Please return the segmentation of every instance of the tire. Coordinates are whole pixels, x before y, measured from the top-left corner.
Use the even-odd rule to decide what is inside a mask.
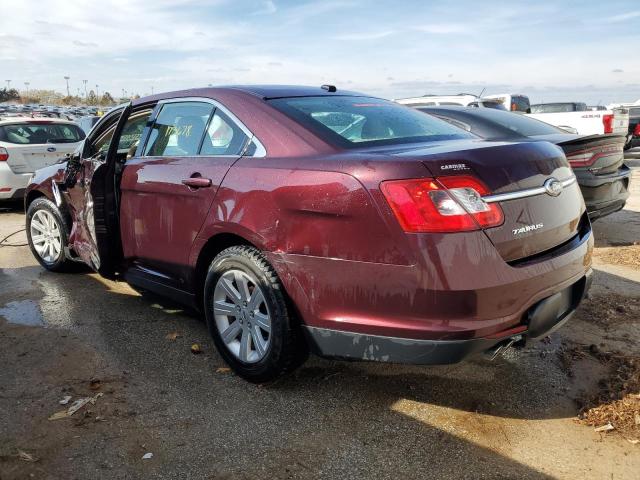
[[[220,354],[228,365],[241,377],[253,383],[269,382],[293,370],[303,363],[309,353],[298,323],[293,320],[284,289],[274,269],[259,250],[246,246],[233,246],[223,251],[214,258],[207,272],[204,295],[204,307],[208,329]],[[268,323],[269,329],[263,329]]]
[[[75,267],[74,262],[68,259],[65,254],[64,249],[68,244],[68,238],[69,226],[67,221],[53,202],[45,198],[39,197],[28,206],[26,217],[26,232],[30,249],[37,260],[46,270],[57,272],[70,271]],[[40,241],[42,234],[46,235],[46,240]],[[41,235],[37,236],[40,231]],[[46,234],[43,230],[47,230]]]

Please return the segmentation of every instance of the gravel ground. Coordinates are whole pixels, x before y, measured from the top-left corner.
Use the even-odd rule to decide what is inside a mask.
[[[640,237],[640,161],[634,160],[633,196],[625,210],[596,222],[595,283],[591,296],[571,322],[552,337],[492,362],[480,358],[449,367],[422,367],[330,361],[313,357],[293,375],[268,386],[252,386],[230,373],[214,349],[200,317],[162,299],[137,293],[125,284],[107,281],[94,274],[50,274],[39,267],[26,247],[0,248],[0,479],[169,478],[234,479],[273,478],[369,479],[373,478],[636,479],[640,470],[640,447],[616,432],[600,433],[576,421],[578,396],[596,392],[609,370],[592,357],[565,362],[561,353],[582,344],[640,354],[637,308],[640,291],[637,249],[625,249],[623,262],[618,260],[614,248],[632,246]],[[103,394],[69,418],[49,420],[51,415],[65,408],[58,401],[69,395],[73,400]],[[25,218],[17,207],[0,210],[0,238],[22,227]],[[203,354],[195,355],[189,351],[193,342],[202,345]],[[19,243],[24,235],[10,239]]]

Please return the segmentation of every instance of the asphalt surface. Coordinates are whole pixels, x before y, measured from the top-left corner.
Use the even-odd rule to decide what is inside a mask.
[[[420,478],[455,479],[548,479],[552,478],[637,479],[640,475],[640,447],[613,432],[603,434],[576,422],[576,394],[595,389],[605,371],[596,363],[570,372],[557,355],[569,345],[594,343],[639,353],[638,318],[611,326],[589,323],[581,312],[564,328],[548,339],[492,362],[479,358],[449,367],[424,367],[330,361],[313,357],[296,373],[267,386],[251,385],[229,372],[217,353],[200,317],[160,298],[139,294],[125,284],[108,281],[92,273],[52,274],[39,267],[27,247],[1,247],[0,252],[0,479],[39,478],[45,479],[126,478],[280,479],[299,478],[346,479]],[[634,162],[633,196],[625,210],[594,223],[599,248],[633,244],[640,236],[640,162]],[[637,269],[599,261],[596,248],[596,277],[592,296],[620,295],[620,299],[640,297],[640,280]],[[0,206],[0,238],[24,227],[24,217],[19,208]],[[67,395],[74,399],[103,394],[69,418],[48,420],[51,415],[66,408],[58,403]],[[204,352],[195,356],[189,349],[196,342]],[[25,241],[22,233],[11,238],[11,242]]]

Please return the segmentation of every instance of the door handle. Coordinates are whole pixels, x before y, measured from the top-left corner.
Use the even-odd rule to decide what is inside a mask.
[[[182,184],[194,189],[210,187],[212,184],[212,180],[207,178],[197,177],[193,177],[182,180]]]

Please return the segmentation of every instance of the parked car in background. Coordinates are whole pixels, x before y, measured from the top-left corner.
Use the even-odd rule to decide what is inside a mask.
[[[527,116],[510,112],[454,107],[426,107],[419,110],[445,120],[460,128],[492,141],[547,141],[555,144],[562,148],[577,178],[591,221],[622,209],[629,195],[629,186],[631,171],[624,163],[624,151],[625,137],[621,135],[579,135],[569,134],[556,127]]]
[[[535,104],[531,106],[531,117],[566,130],[572,130],[581,135],[614,134],[628,136],[629,113],[627,108],[617,108],[610,110],[603,110],[593,111],[588,108],[585,103],[577,102],[557,102],[544,104]]]
[[[517,112],[526,113],[530,113],[530,102],[529,97],[523,94],[512,94],[507,93],[501,94],[488,95],[484,98],[500,101],[504,105],[506,110]]]
[[[468,106],[482,108],[506,109],[501,100],[481,97],[471,94],[462,94],[441,96],[435,95],[427,95],[420,97],[413,97],[394,100],[398,103],[408,106],[414,107],[425,106],[448,105]]]
[[[63,270],[76,258],[106,276],[120,274],[131,284],[172,297],[202,310],[219,353],[238,374],[254,382],[268,381],[298,366],[309,349],[324,356],[366,360],[427,364],[458,362],[474,352],[497,351],[509,345],[544,336],[570,318],[589,286],[593,235],[575,177],[561,150],[547,142],[490,143],[436,118],[392,102],[326,86],[322,88],[282,86],[236,86],[172,92],[136,100],[105,115],[91,131],[82,148],[65,163],[39,170],[31,181],[26,198],[28,239],[34,255],[47,270]]]
[[[85,136],[84,132],[75,124],[68,121],[56,119],[16,118],[0,118],[0,200],[18,198],[22,198],[23,194],[31,176],[36,170],[56,163],[59,158],[71,153],[76,149]]]
[[[636,148],[640,147],[640,104],[629,106],[629,133],[631,137],[626,147],[629,149]]]

